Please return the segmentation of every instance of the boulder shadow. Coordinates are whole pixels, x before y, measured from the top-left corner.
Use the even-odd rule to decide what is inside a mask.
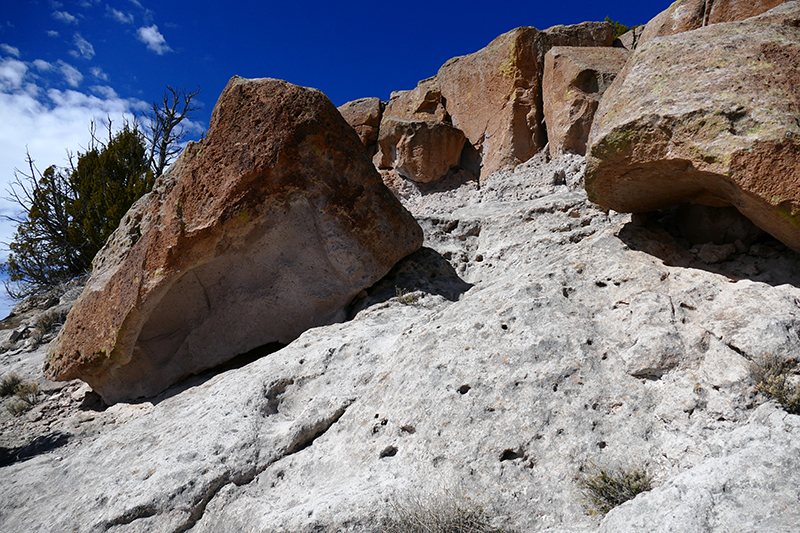
[[[765,233],[749,246],[743,246],[725,260],[711,264],[701,260],[697,253],[701,246],[691,244],[661,220],[652,219],[642,224],[630,222],[624,225],[617,235],[630,249],[644,252],[658,258],[666,265],[703,270],[724,276],[734,281],[747,280],[766,283],[772,286],[787,284],[800,288],[800,253],[795,252],[773,237]]]
[[[131,403],[143,403],[148,402],[155,406],[159,403],[174,396],[178,395],[190,389],[201,386],[217,375],[232,370],[241,368],[257,360],[274,353],[285,347],[285,343],[273,342],[255,348],[245,353],[236,356],[225,362],[196,374],[190,375],[156,396],[149,398],[143,398],[132,401]]]
[[[348,320],[354,318],[360,311],[387,301],[399,295],[417,292],[440,296],[450,301],[456,301],[473,286],[460,278],[450,263],[440,254],[431,248],[423,247],[397,263],[388,274],[365,291],[366,295],[356,298],[352,303],[348,311]]]
[[[70,435],[58,431],[44,435],[39,435],[23,446],[8,448],[0,446],[0,467],[4,467],[22,461],[32,458],[36,456],[56,449],[67,444],[70,439]]]

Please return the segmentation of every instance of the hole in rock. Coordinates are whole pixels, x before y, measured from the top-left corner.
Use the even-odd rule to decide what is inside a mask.
[[[380,458],[391,457],[395,456],[396,455],[398,451],[397,447],[393,446],[389,446],[380,452]]]
[[[502,324],[501,327],[501,329],[506,330],[508,330],[508,326],[506,324]]]
[[[458,388],[457,391],[462,395],[467,393],[471,388],[471,386],[466,384]]]
[[[400,427],[401,431],[405,432],[406,433],[413,434],[417,431],[413,425],[408,424]]]
[[[606,442],[604,441],[602,441],[597,443],[598,448],[603,449],[607,446]]]
[[[507,461],[511,461],[524,458],[524,454],[520,451],[508,449],[503,451],[500,458],[500,462]]]

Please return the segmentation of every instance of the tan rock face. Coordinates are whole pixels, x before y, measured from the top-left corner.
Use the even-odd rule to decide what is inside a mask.
[[[462,150],[466,139],[462,131],[444,122],[426,121],[410,121],[391,118],[382,121],[379,144],[379,150],[383,169],[393,169],[402,177],[420,183],[427,183],[436,181],[445,176],[450,169],[458,166]]]
[[[624,66],[631,53],[624,48],[592,47],[554,47],[546,54],[542,86],[543,109],[547,130],[550,154],[554,158],[566,152],[584,155],[592,121],[601,97]]]
[[[289,342],[309,327],[344,319],[344,308],[356,294],[382,277],[400,259],[422,245],[422,230],[382,183],[353,130],[323,93],[272,79],[250,80],[234,77],[225,88],[212,115],[208,136],[200,143],[190,145],[150,194],[140,199],[96,259],[91,279],[51,349],[45,371],[51,379],[81,379],[89,383],[108,403],[156,394],[181,378],[220,363],[236,355],[274,341]]]
[[[436,79],[454,126],[462,130],[476,151],[480,161],[480,176],[487,176],[498,169],[512,167],[527,160],[546,144],[546,135],[542,125],[543,114],[540,90],[545,53],[554,46],[610,46],[613,41],[613,28],[606,22],[588,22],[572,26],[558,26],[542,31],[529,27],[518,28],[500,36],[483,49],[472,54],[452,59],[440,68]]]
[[[338,109],[346,121],[355,129],[367,151],[370,156],[374,154],[376,147],[383,106],[379,98],[364,98],[342,104]]]
[[[435,78],[420,81],[414,90],[394,92],[386,106],[380,126],[378,149],[373,161],[376,167],[382,170],[395,170],[401,177],[420,183],[429,183],[440,179],[445,176],[450,168],[458,166],[461,153],[465,140],[464,133],[452,126]]]
[[[686,202],[719,207],[732,205],[761,228],[796,250],[800,250],[800,102],[800,28],[800,2],[791,2],[743,22],[721,24],[649,42],[638,49],[602,100],[592,128],[587,159],[586,187],[590,200],[617,211],[642,212]]]
[[[712,24],[739,21],[759,15],[787,1],[788,0],[715,0],[711,2],[704,0],[677,0],[647,24],[637,46],[657,37],[662,37],[693,30]]]
[[[789,0],[716,0],[710,3],[710,11],[707,11],[707,24],[713,24],[725,22],[742,21],[748,18],[759,15]]]

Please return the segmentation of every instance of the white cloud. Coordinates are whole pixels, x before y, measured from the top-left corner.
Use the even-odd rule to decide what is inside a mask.
[[[102,81],[109,81],[109,77],[101,68],[97,67],[92,67],[90,70],[91,74],[96,78]]]
[[[31,82],[37,79],[34,69],[28,70],[25,63],[11,59],[0,61],[0,197],[4,197],[16,169],[27,171],[26,150],[32,156],[38,169],[42,171],[52,164],[66,165],[67,150],[76,153],[85,149],[90,139],[88,127],[92,120],[103,122],[110,116],[115,130],[122,126],[124,119],[132,121],[135,114],[140,114],[148,108],[148,104],[140,100],[120,98],[111,87],[92,87],[94,94],[90,95],[73,90],[60,91],[53,89],[45,91]],[[14,224],[0,219],[0,243],[7,243],[13,238]],[[19,206],[0,198],[0,214],[12,215],[19,214]],[[39,70],[46,65],[55,66],[39,59],[32,64]],[[0,262],[5,261],[7,251],[0,244]],[[101,124],[97,131],[103,132],[104,128]]]
[[[162,55],[171,50],[162,34],[158,30],[157,24],[152,26],[139,28],[137,33],[140,41],[144,42],[147,46],[147,48],[159,55]]]
[[[134,22],[134,18],[133,14],[129,13],[125,13],[111,7],[108,4],[106,7],[106,12],[107,16],[121,23],[126,24],[131,24]]]
[[[137,0],[129,0],[133,5],[141,9],[144,9],[143,5]]]
[[[21,88],[24,77],[28,70],[28,66],[24,62],[14,59],[9,58],[0,60],[0,90],[7,91],[17,90]]]
[[[106,99],[117,99],[118,97],[116,92],[112,87],[108,86],[102,86],[96,85],[89,88],[96,94]]]
[[[76,88],[80,85],[83,80],[83,75],[74,67],[68,64],[63,61],[59,60],[58,65],[59,65],[59,69],[67,84],[72,87]]]
[[[7,54],[18,58],[20,56],[20,52],[18,48],[11,46],[7,44],[3,43],[4,44],[0,44],[0,50],[1,50]]]
[[[57,37],[59,36],[59,32],[54,30],[50,30],[46,32],[49,37]]]
[[[78,50],[69,51],[71,52],[69,53],[75,57],[82,57],[88,60],[90,60],[95,56],[95,52],[93,47],[91,43],[90,43],[78,33],[75,33],[74,36],[73,41]]]
[[[40,72],[50,72],[55,68],[52,64],[40,59],[32,61],[33,66]]]
[[[77,24],[77,18],[73,15],[65,11],[54,11],[51,16],[56,20],[58,20],[68,24]]]

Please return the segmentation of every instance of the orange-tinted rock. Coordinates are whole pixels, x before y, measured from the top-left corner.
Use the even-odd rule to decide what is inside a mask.
[[[783,3],[788,0],[715,0],[711,2],[704,0],[677,0],[666,9],[655,17],[647,24],[637,45],[641,45],[654,38],[672,35],[697,29],[712,24],[739,21],[759,15]]]
[[[761,228],[796,250],[800,250],[800,121],[800,71],[800,2],[790,2],[746,21],[712,25],[698,30],[648,42],[639,48],[602,99],[592,129],[587,159],[586,187],[590,200],[619,212],[645,212],[684,202],[720,207],[732,205]]]
[[[428,121],[411,121],[392,118],[382,120],[379,143],[380,169],[394,169],[401,177],[420,183],[427,183],[439,180],[446,175],[450,169],[458,166],[460,157],[465,141],[464,132],[444,122]]]
[[[386,105],[384,117],[412,121],[428,121],[449,122],[451,118],[448,117],[439,87],[435,78],[429,78],[418,83],[417,87],[408,91],[397,91],[392,93],[390,101]]]
[[[602,95],[622,69],[631,54],[628,50],[621,48],[599,47],[554,47],[546,54],[542,86],[543,108],[551,157],[557,157],[566,152],[584,155],[592,121]]]
[[[381,118],[383,106],[379,98],[364,98],[342,104],[338,109],[346,121],[355,129],[367,151],[370,156],[375,153],[378,138],[378,134]]]
[[[381,123],[377,152],[373,159],[375,166],[380,169],[395,169],[398,175],[416,182],[425,183],[435,181],[443,177],[451,167],[457,166],[465,138],[463,133],[451,125],[435,77],[421,81],[414,90],[394,92],[386,106]]]
[[[419,226],[385,186],[366,156],[357,135],[326,96],[318,91],[271,79],[249,80],[233,77],[214,108],[207,137],[201,143],[191,144],[149,195],[139,199],[95,260],[92,277],[50,350],[45,372],[53,380],[84,379],[109,403],[156,394],[178,380],[270,342],[290,342],[307,328],[344,319],[344,309],[356,294],[385,275],[396,261],[420,247],[423,237]]]
[[[454,126],[462,130],[477,154],[481,176],[487,176],[498,169],[512,167],[527,160],[546,144],[546,136],[542,123],[543,115],[540,89],[545,53],[554,46],[610,46],[613,41],[613,28],[607,22],[589,22],[572,26],[558,26],[542,31],[529,27],[518,28],[496,38],[487,47],[472,54],[451,59],[441,67],[436,77],[437,84],[445,101],[445,106]]]

